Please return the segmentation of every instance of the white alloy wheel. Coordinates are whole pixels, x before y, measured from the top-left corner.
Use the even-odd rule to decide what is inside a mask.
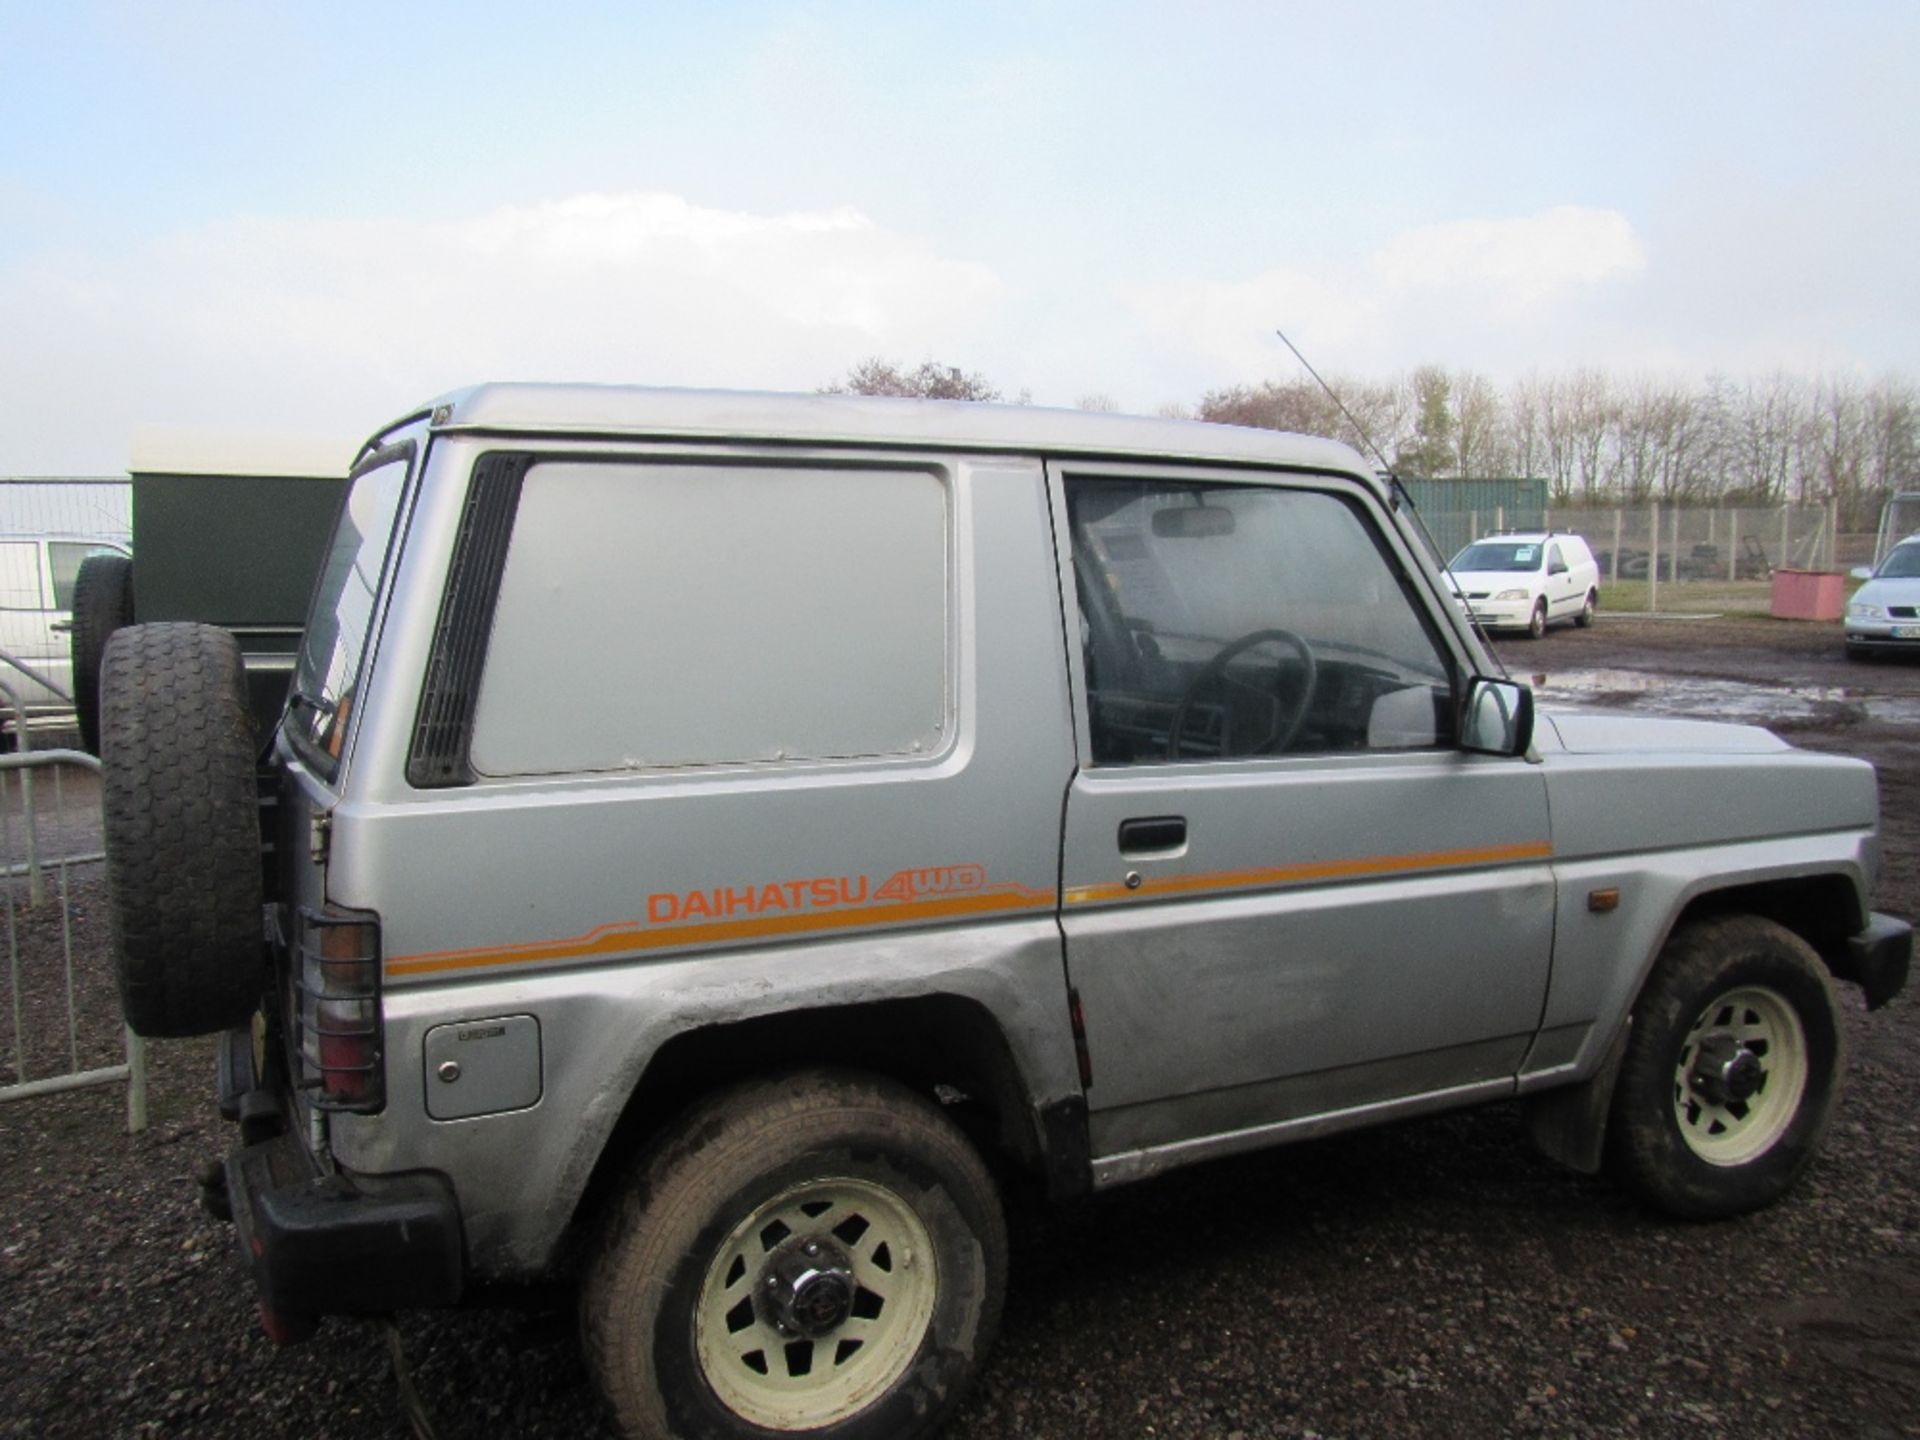
[[[1693,1153],[1712,1165],[1740,1166],[1765,1152],[1779,1139],[1797,1115],[1808,1078],[1807,1035],[1791,1003],[1771,988],[1749,986],[1727,991],[1705,1006],[1690,1027],[1674,1070],[1674,1109],[1681,1136]]]
[[[1611,1106],[1606,1140],[1608,1169],[1643,1198],[1676,1217],[1703,1219],[1746,1213],[1781,1199],[1812,1160],[1836,1105],[1845,1072],[1845,1034],[1824,961],[1805,939],[1771,918],[1731,912],[1687,921],[1669,937],[1634,1006]]]
[[[773,1074],[713,1092],[685,1109],[639,1156],[619,1201],[607,1211],[582,1285],[581,1314],[585,1353],[622,1433],[632,1440],[757,1440],[804,1433],[811,1440],[932,1440],[958,1408],[992,1341],[1005,1292],[1006,1234],[997,1191],[982,1156],[944,1108],[894,1080],[853,1071],[811,1068]]]
[[[939,1280],[934,1244],[925,1225],[909,1205],[883,1186],[852,1178],[827,1178],[794,1186],[758,1207],[730,1233],[708,1267],[695,1307],[695,1347],[701,1371],[719,1401],[747,1422],[778,1431],[818,1430],[857,1415],[898,1381],[919,1353],[933,1315]]]

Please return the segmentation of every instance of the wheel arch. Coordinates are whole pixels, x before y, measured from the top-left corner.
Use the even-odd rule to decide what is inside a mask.
[[[805,1008],[694,1027],[674,1035],[653,1054],[616,1120],[579,1196],[561,1252],[568,1269],[597,1216],[617,1194],[634,1160],[671,1119],[708,1094],[743,1081],[821,1065],[890,1077],[937,1102],[953,1116],[998,1173],[1036,1182],[1055,1196],[1080,1193],[1091,1185],[1084,1101],[1079,1098],[1038,1108],[1001,1027],[985,1005],[966,996],[937,994]]]
[[[1677,931],[1697,921],[1729,914],[1750,914],[1775,921],[1808,942],[1835,978],[1850,979],[1847,939],[1859,930],[1866,917],[1865,906],[1852,879],[1842,873],[1828,872],[1732,885],[1695,894],[1679,909],[1644,968],[1635,997],[1643,989],[1660,952]]]
[[[1595,1069],[1581,1081],[1523,1095],[1523,1113],[1530,1137],[1543,1154],[1577,1171],[1592,1174],[1600,1169],[1612,1098],[1635,1007],[1671,939],[1689,925],[1723,916],[1747,914],[1773,920],[1808,943],[1834,978],[1852,980],[1852,961],[1847,941],[1864,923],[1865,905],[1852,878],[1841,872],[1821,872],[1737,883],[1696,891],[1684,897],[1640,965],[1627,1002],[1608,1032]]]

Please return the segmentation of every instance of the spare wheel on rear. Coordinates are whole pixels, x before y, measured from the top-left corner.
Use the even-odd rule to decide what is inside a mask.
[[[181,622],[122,627],[108,640],[101,666],[100,703],[103,815],[116,976],[127,1022],[135,1032],[148,1037],[181,1037],[215,1032],[246,1022],[265,988],[260,844],[255,766],[256,748],[240,651],[231,633],[216,627]]]

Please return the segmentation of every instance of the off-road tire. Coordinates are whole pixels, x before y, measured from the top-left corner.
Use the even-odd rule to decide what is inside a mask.
[[[1537,640],[1543,636],[1547,628],[1547,603],[1544,598],[1536,602],[1530,616],[1527,631],[1529,637]]]
[[[107,642],[117,630],[133,623],[134,611],[132,562],[127,556],[102,554],[84,558],[74,581],[70,649],[72,668],[72,692],[83,749],[97,756],[100,752],[100,668]]]
[[[1845,1059],[1844,1033],[1826,968],[1805,941],[1773,920],[1736,914],[1689,924],[1670,938],[1634,1008],[1632,1027],[1610,1113],[1606,1164],[1614,1177],[1649,1203],[1683,1219],[1719,1218],[1762,1208],[1783,1196],[1810,1163],[1826,1130],[1842,1085]],[[1779,1022],[1773,1040],[1743,1042],[1767,1068],[1767,1084],[1791,1082],[1798,1066],[1797,1095],[1791,1088],[1769,1099],[1765,1087],[1748,1102],[1745,1122],[1758,1123],[1766,1105],[1779,1112],[1755,1136],[1756,1150],[1711,1160],[1701,1154],[1703,1145],[1727,1143],[1709,1136],[1691,1077],[1679,1067],[1697,1050],[1702,1025],[1723,1022],[1715,1012],[1730,997],[1759,997]]]
[[[810,1070],[744,1084],[701,1100],[641,1157],[604,1221],[581,1295],[582,1346],[622,1432],[635,1440],[729,1440],[799,1433],[825,1440],[906,1440],[935,1433],[952,1413],[982,1361],[997,1327],[1005,1287],[1006,1233],[999,1198],[980,1156],[959,1129],[932,1103],[891,1080],[854,1072]],[[861,1188],[910,1215],[930,1251],[907,1262],[934,1267],[924,1328],[907,1334],[898,1366],[873,1379],[872,1399],[772,1427],[749,1418],[722,1396],[705,1366],[699,1317],[729,1276],[746,1274],[745,1293],[758,1294],[762,1276],[721,1259],[738,1253],[744,1226],[756,1264],[769,1248],[755,1228],[766,1209],[835,1185]],[[787,1231],[776,1246],[810,1240],[803,1229]],[[720,1375],[721,1389],[751,1377]]]
[[[1576,627],[1582,629],[1589,628],[1593,625],[1597,608],[1597,593],[1590,590],[1586,596],[1575,620]]]
[[[254,739],[240,652],[230,633],[207,625],[168,623],[122,627],[107,643],[101,669],[102,806],[115,971],[127,1024],[144,1037],[183,1037],[217,1032],[246,1022],[265,988],[261,868]]]

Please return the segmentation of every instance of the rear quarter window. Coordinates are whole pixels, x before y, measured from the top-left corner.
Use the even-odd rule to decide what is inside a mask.
[[[473,771],[494,777],[910,755],[933,752],[948,732],[948,489],[938,472],[900,468],[542,462],[527,472],[503,572],[469,750]]]

